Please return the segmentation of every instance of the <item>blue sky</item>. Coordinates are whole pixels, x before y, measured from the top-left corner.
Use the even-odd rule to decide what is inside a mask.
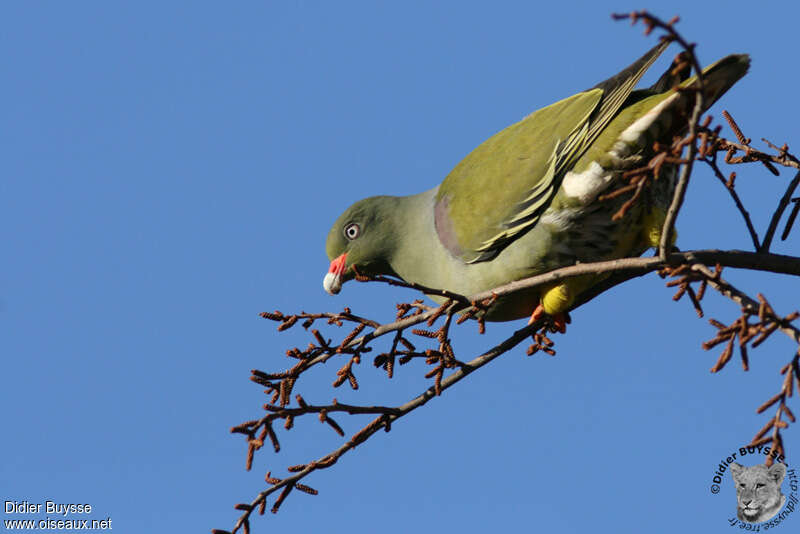
[[[748,3],[646,2],[636,4],[497,2],[239,2],[228,4],[197,2],[6,2],[0,8],[3,127],[0,131],[0,344],[4,440],[0,440],[0,498],[92,504],[94,520],[111,517],[118,532],[200,532],[233,526],[235,502],[249,501],[264,486],[262,474],[319,457],[339,445],[336,436],[313,419],[281,434],[282,452],[261,451],[250,473],[244,471],[245,443],[228,428],[260,415],[261,389],[248,381],[249,369],[279,370],[288,366],[283,350],[306,341],[299,333],[278,334],[259,311],[337,310],[347,305],[363,315],[389,320],[396,302],[416,298],[405,291],[350,283],[333,299],[320,286],[328,265],[323,246],[330,224],[352,201],[375,194],[412,194],[436,185],[463,156],[493,133],[533,110],[608,78],[653,45],[640,28],[610,21],[609,12],[651,6],[661,17],[682,16],[680,28],[706,64],[734,51],[752,54],[752,70],[710,114],[729,109],[750,138],[797,144],[796,4],[765,10]],[[747,375],[735,361],[718,376],[708,373],[717,356],[699,348],[715,331],[652,275],[614,290],[574,313],[569,335],[557,337],[557,357],[525,356],[523,347],[509,353],[307,482],[321,495],[292,494],[277,515],[254,519],[255,532],[486,531],[726,532],[735,507],[731,484],[713,497],[708,488],[717,462],[750,439],[766,420],[754,408],[779,390],[778,370],[789,358],[793,346],[777,336],[753,353]],[[680,248],[748,248],[749,239],[731,204],[708,171],[698,169],[678,225]],[[308,401],[402,402],[425,388],[422,366],[401,368],[390,383],[366,361],[358,371],[361,391],[330,390],[338,364],[320,370],[299,390]],[[755,167],[739,168],[738,185],[761,229],[791,172],[776,178]],[[729,272],[730,279],[753,293],[760,290],[784,314],[797,307],[797,284],[785,277]],[[491,325],[483,338],[466,329],[453,339],[462,360],[474,356],[520,325]],[[709,293],[706,313],[725,322],[737,318],[735,306]],[[790,453],[800,449],[797,427],[784,433]],[[796,255],[800,234],[775,248]],[[645,80],[653,81],[678,49],[672,49]],[[349,433],[361,427],[339,417]]]

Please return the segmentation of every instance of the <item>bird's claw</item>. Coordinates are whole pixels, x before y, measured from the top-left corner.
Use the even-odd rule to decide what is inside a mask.
[[[529,325],[545,316],[549,315],[552,321],[552,325],[557,332],[564,334],[566,331],[566,325],[571,322],[569,315],[565,312],[561,312],[551,315],[547,314],[544,309],[543,305],[539,303],[532,313],[528,323]]]

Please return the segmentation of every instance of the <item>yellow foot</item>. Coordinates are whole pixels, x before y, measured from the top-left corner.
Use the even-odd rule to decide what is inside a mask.
[[[557,331],[563,334],[566,332],[566,325],[572,322],[567,312],[560,312],[550,316],[552,320],[553,325]],[[543,306],[540,302],[533,312],[528,322],[529,325],[548,314],[545,311]]]

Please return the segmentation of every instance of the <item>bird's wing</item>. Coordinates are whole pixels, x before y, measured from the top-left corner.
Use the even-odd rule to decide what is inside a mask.
[[[641,77],[669,44],[663,41],[622,72],[597,86],[541,109],[496,134],[479,146],[455,167],[438,188],[434,210],[437,235],[444,246],[455,256],[468,263],[490,260],[510,243],[533,227],[550,204],[565,175],[615,116]]]

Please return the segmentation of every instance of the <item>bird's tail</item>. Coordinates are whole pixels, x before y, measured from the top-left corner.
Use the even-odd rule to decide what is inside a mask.
[[[704,95],[704,107],[707,109],[712,105],[740,79],[747,73],[750,63],[750,57],[746,54],[733,54],[723,58],[709,66],[703,69]],[[693,76],[680,84],[683,87],[694,87],[698,83],[697,76]]]

